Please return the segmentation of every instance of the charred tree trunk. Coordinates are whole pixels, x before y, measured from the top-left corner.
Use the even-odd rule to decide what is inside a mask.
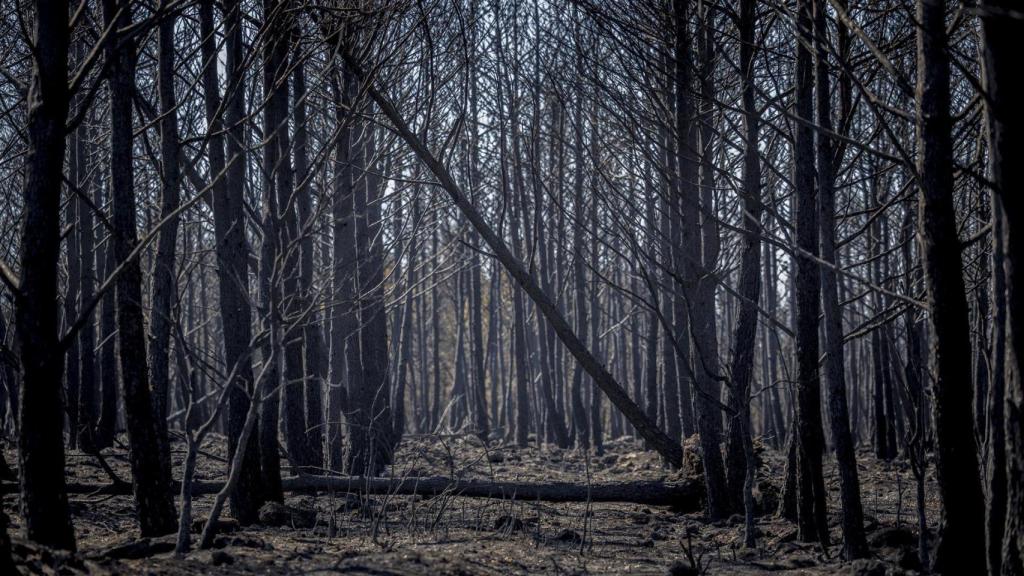
[[[729,516],[730,505],[724,464],[720,447],[721,426],[720,397],[720,377],[718,373],[717,340],[714,323],[713,291],[702,278],[704,271],[703,241],[700,228],[701,194],[698,186],[699,174],[698,126],[693,120],[696,109],[693,98],[693,75],[689,55],[693,47],[690,31],[690,0],[674,0],[675,54],[676,150],[678,177],[679,210],[682,216],[679,242],[677,246],[681,248],[680,267],[681,283],[686,295],[685,312],[689,319],[689,340],[692,344],[692,358],[680,358],[683,371],[693,377],[695,396],[694,400],[707,493],[708,512],[712,520]],[[686,348],[686,337],[677,342],[677,346]],[[683,311],[677,307],[677,323]]]
[[[173,533],[177,526],[173,498],[170,460],[162,456],[160,435],[147,365],[142,295],[142,270],[135,251],[138,244],[133,162],[133,96],[135,88],[136,51],[133,38],[115,33],[108,49],[110,64],[109,86],[111,105],[111,183],[113,214],[113,246],[115,260],[122,269],[116,283],[117,321],[122,390],[129,441],[129,455],[137,510],[143,537]],[[129,4],[118,0],[103,0],[104,20],[117,31],[130,26],[132,20]]]
[[[371,123],[363,127],[363,149],[357,166],[363,171],[363,181],[355,190],[354,212],[355,228],[355,242],[358,252],[358,266],[356,275],[359,315],[359,328],[356,334],[358,350],[358,377],[349,380],[348,397],[350,413],[348,466],[350,473],[361,475],[376,475],[392,462],[396,440],[391,410],[387,326],[385,303],[383,239],[380,233],[380,203],[381,185],[375,150],[376,125]],[[352,376],[354,366],[350,364],[348,373]]]
[[[945,25],[946,5],[945,0],[919,0],[917,4],[918,33],[917,38],[918,161],[917,172],[920,186],[919,229],[932,335],[931,342],[935,431],[937,443],[936,468],[944,511],[934,558],[934,570],[944,573],[977,573],[986,567],[984,500],[979,473],[979,465],[974,435],[970,362],[963,362],[963,354],[971,349],[967,307],[953,198],[954,189],[950,107],[950,59]]]
[[[75,539],[69,513],[64,473],[63,412],[61,389],[64,356],[59,344],[57,271],[60,254],[60,200],[65,147],[65,126],[69,104],[68,81],[68,7],[62,2],[40,0],[35,3],[31,83],[27,97],[27,147],[23,193],[24,219],[21,241],[21,277],[15,296],[15,323],[20,346],[22,380],[19,416],[21,427],[18,446],[19,452],[21,506],[28,538],[43,545],[70,550],[75,550]]]
[[[754,369],[755,342],[757,333],[758,305],[761,286],[760,236],[762,232],[761,166],[758,148],[759,136],[759,121],[755,98],[754,71],[756,6],[754,0],[743,0],[740,5],[739,31],[740,39],[740,68],[743,80],[742,94],[744,139],[743,190],[743,226],[745,233],[742,244],[739,289],[741,301],[733,338],[732,378],[730,395],[735,412],[730,427],[728,454],[729,483],[733,509],[745,511],[744,545],[748,547],[756,546],[753,493],[756,465],[753,448],[750,409],[750,390]]]
[[[1024,475],[1024,333],[1024,242],[1021,236],[1024,225],[1024,203],[1020,197],[1024,182],[1024,173],[1018,157],[1024,146],[1024,116],[1019,107],[1023,91],[1016,78],[1019,68],[1016,62],[1016,48],[1024,31],[1021,19],[1007,13],[1017,8],[1015,3],[1003,0],[981,1],[986,99],[990,132],[991,176],[994,184],[993,211],[997,219],[992,238],[1002,246],[1002,262],[994,261],[995,298],[1002,311],[994,316],[993,322],[1002,324],[995,330],[1005,330],[1005,363],[998,367],[1005,379],[1005,400],[1000,408],[1004,414],[989,413],[990,429],[990,452],[1005,441],[1005,467],[995,459],[991,460],[993,478],[989,504],[990,539],[989,570],[991,575],[1024,576],[1024,484],[1020,480]],[[1005,484],[1005,518],[1002,533],[991,523],[999,521],[1001,482]],[[993,400],[989,410],[994,410],[1000,398],[990,393]],[[1000,535],[1002,542],[1001,558],[996,558]],[[995,429],[1004,424],[1002,433]],[[1006,284],[1000,287],[999,278]]]
[[[821,283],[824,333],[826,378],[828,386],[827,398],[831,430],[839,473],[844,555],[847,559],[864,558],[868,552],[864,529],[859,480],[853,439],[849,426],[843,344],[842,317],[835,269],[826,265],[821,267]],[[834,164],[840,161],[830,135],[833,130],[828,55],[828,32],[825,0],[814,0],[815,60],[815,85],[817,101],[817,178],[821,235],[820,242],[822,260],[838,266],[835,244],[835,173]]]
[[[249,409],[254,380],[252,365],[252,333],[249,288],[249,248],[245,233],[246,223],[243,191],[245,175],[243,152],[244,81],[242,36],[239,0],[228,0],[224,7],[224,27],[226,35],[226,64],[228,83],[222,118],[222,104],[217,72],[217,50],[214,35],[213,0],[205,0],[199,5],[202,42],[204,103],[208,130],[208,156],[211,178],[211,202],[213,207],[220,311],[226,372],[235,376],[226,384],[232,388],[228,398],[227,431],[229,460],[234,458]],[[258,520],[258,511],[264,500],[259,464],[258,438],[252,434],[245,445],[237,481],[232,487],[229,498],[232,514],[243,526]]]
[[[177,17],[173,9],[159,23],[158,88],[160,105],[161,173],[161,221],[170,218],[160,230],[156,258],[153,269],[150,357],[154,409],[161,459],[170,462],[170,449],[167,430],[168,396],[170,384],[170,359],[172,316],[177,297],[176,254],[179,219],[174,213],[180,205],[179,140],[177,122],[177,105],[174,87],[174,30]]]
[[[348,70],[342,67],[340,85],[334,87],[337,104],[337,123],[339,127],[339,135],[335,144],[335,177],[332,204],[333,236],[332,289],[329,301],[333,306],[330,329],[330,373],[327,416],[327,469],[340,472],[345,469],[343,454],[344,441],[343,418],[347,408],[346,395],[347,376],[346,371],[347,347],[354,346],[352,335],[357,328],[354,303],[356,297],[354,279],[356,259],[353,225],[354,187],[352,161],[353,136],[351,108],[353,104],[354,83]]]
[[[295,201],[297,210],[300,258],[299,287],[299,311],[307,316],[302,323],[304,362],[303,382],[305,435],[306,465],[316,469],[322,468],[324,463],[323,452],[323,385],[325,380],[326,354],[320,314],[315,310],[307,310],[316,296],[313,284],[314,268],[314,216],[312,212],[312,176],[309,169],[308,144],[307,96],[304,55],[300,44],[295,50],[293,81],[294,137],[294,172],[299,179]]]
[[[795,355],[797,396],[796,408],[797,466],[797,504],[799,535],[802,541],[818,541],[827,546],[829,542],[825,487],[822,466],[824,443],[821,414],[818,319],[820,306],[820,274],[816,258],[819,251],[818,241],[817,192],[815,183],[813,113],[813,67],[811,50],[813,35],[812,28],[812,6],[810,0],[798,0],[795,25],[799,37],[796,44],[795,95],[794,110],[798,118],[793,127],[794,184],[796,243],[797,253],[795,257],[796,273],[794,278],[796,313]]]

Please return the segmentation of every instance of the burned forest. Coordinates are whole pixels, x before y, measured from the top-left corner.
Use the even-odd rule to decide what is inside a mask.
[[[1014,79],[1024,43],[1024,5],[1009,0],[0,0],[0,575],[354,574],[370,576],[561,575],[1024,576],[1024,84]]]

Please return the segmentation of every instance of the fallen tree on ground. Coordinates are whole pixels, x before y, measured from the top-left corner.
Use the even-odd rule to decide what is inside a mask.
[[[585,484],[566,482],[507,482],[471,479],[458,480],[445,477],[420,477],[392,478],[309,475],[283,478],[283,490],[288,491],[314,491],[376,495],[417,495],[429,497],[445,494],[464,497],[512,499],[526,501],[569,502],[624,502],[649,505],[661,505],[687,511],[697,511],[703,508],[704,488],[702,481],[691,479],[674,482],[648,481],[608,482]],[[131,485],[112,484],[68,483],[68,494],[109,495],[131,495]],[[215,494],[223,488],[223,482],[195,481],[192,486],[192,495]],[[0,493],[16,493],[19,487],[14,483],[3,483]]]

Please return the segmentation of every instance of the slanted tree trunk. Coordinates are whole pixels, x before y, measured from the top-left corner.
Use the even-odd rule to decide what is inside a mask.
[[[21,276],[15,296],[15,323],[20,345],[22,380],[19,414],[21,427],[18,445],[19,453],[21,506],[27,538],[42,545],[69,550],[75,550],[75,537],[70,519],[64,475],[63,406],[61,391],[63,352],[59,345],[57,300],[58,284],[57,270],[60,253],[60,200],[65,147],[65,126],[69,103],[67,74],[69,41],[68,8],[64,2],[38,0],[34,5],[32,76],[27,101],[25,176],[23,191],[24,221],[21,240]]]
[[[542,289],[520,260],[515,257],[504,242],[488,224],[478,210],[469,201],[448,170],[430,151],[423,142],[410,128],[408,124],[392,102],[371,82],[365,89],[401,137],[434,175],[456,205],[482,237],[508,272],[535,303],[539,313],[544,314],[565,346],[609,399],[637,429],[641,436],[673,466],[678,467],[682,465],[682,448],[679,443],[664,434],[629,397],[627,393],[608,371],[595,358],[572,329],[553,300]],[[354,61],[348,53],[342,55],[350,66],[355,66]],[[358,78],[365,79],[365,73],[356,67]]]
[[[132,19],[128,2],[120,0],[104,0],[103,9],[106,24],[115,28],[108,50],[110,64],[111,182],[113,214],[113,248],[116,261],[122,270],[116,281],[117,322],[122,391],[129,442],[129,460],[132,472],[133,488],[142,536],[153,536],[173,533],[177,526],[172,492],[170,460],[161,457],[161,440],[148,373],[142,295],[142,278],[141,265],[133,252],[138,244],[133,162],[133,101],[136,59],[134,38],[115,32],[131,25]]]
[[[978,573],[986,567],[984,502],[974,432],[970,363],[964,361],[964,354],[971,349],[967,306],[953,197],[954,188],[950,112],[950,61],[945,24],[946,0],[918,0],[917,60],[918,148],[917,171],[920,192],[919,230],[930,320],[935,432],[937,444],[936,467],[943,512],[933,566],[936,571],[946,574]]]

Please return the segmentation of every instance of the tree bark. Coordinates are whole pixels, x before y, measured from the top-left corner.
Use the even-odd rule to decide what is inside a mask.
[[[680,255],[677,259],[679,278],[685,299],[685,312],[689,319],[689,334],[677,334],[677,345],[686,348],[688,339],[692,345],[691,358],[680,358],[683,372],[693,378],[695,396],[694,401],[707,493],[708,513],[713,520],[728,517],[730,507],[725,470],[720,447],[721,423],[717,338],[715,333],[713,291],[706,281],[700,280],[704,273],[703,239],[701,235],[701,190],[696,184],[699,180],[698,136],[699,128],[693,120],[696,110],[693,95],[693,75],[689,56],[694,45],[689,32],[691,0],[674,0],[675,60],[676,144],[678,197],[681,216],[679,241]],[[684,311],[676,307],[677,322]]]
[[[244,78],[239,0],[228,0],[224,6],[224,28],[226,36],[226,64],[228,83],[223,111],[217,71],[217,53],[214,35],[213,0],[205,0],[200,4],[201,50],[204,63],[203,78],[205,109],[208,128],[208,156],[211,178],[211,202],[213,206],[219,298],[226,372],[235,374],[228,400],[227,429],[229,459],[234,457],[249,408],[254,381],[252,365],[252,325],[249,289],[249,248],[245,233],[246,223],[243,191],[246,165],[243,156]],[[264,500],[260,476],[258,438],[252,435],[245,445],[238,481],[232,488],[229,498],[232,514],[243,526],[258,521],[258,511]]]
[[[744,140],[743,172],[742,177],[743,224],[744,232],[741,256],[739,291],[741,296],[740,309],[733,336],[732,380],[730,393],[734,413],[730,427],[728,454],[730,493],[734,510],[744,509],[745,514],[744,544],[748,547],[755,547],[754,503],[752,492],[755,480],[756,464],[753,450],[750,411],[750,388],[753,378],[755,345],[761,282],[760,244],[762,203],[761,194],[761,172],[759,150],[759,120],[755,101],[754,68],[754,34],[756,19],[756,8],[753,0],[743,0],[739,6],[740,65],[743,81],[742,92]]]
[[[946,4],[945,0],[919,0],[917,4],[918,33],[917,40],[918,159],[917,166],[920,193],[919,230],[932,336],[931,340],[935,433],[937,442],[936,467],[943,512],[933,566],[935,571],[950,574],[978,573],[986,567],[984,502],[974,433],[970,363],[963,360],[963,354],[971,349],[967,306],[953,197],[954,188],[950,112],[950,64],[945,24]]]
[[[990,511],[1001,510],[998,481],[1006,483],[1005,520],[1002,535],[1002,556],[995,567],[992,562],[998,543],[998,530],[990,529],[990,575],[1024,576],[1024,484],[1020,480],[1024,475],[1024,361],[1024,242],[1021,236],[1024,225],[1024,203],[1019,196],[1024,184],[1024,172],[1019,161],[1021,151],[1024,147],[1024,117],[1019,108],[1023,91],[1016,77],[1019,69],[1016,61],[1017,48],[1024,30],[1021,19],[1007,12],[1018,8],[1017,4],[1003,0],[986,0],[981,3],[985,89],[990,135],[991,176],[994,184],[993,212],[999,220],[993,231],[993,240],[1002,244],[1002,270],[994,270],[995,278],[1006,282],[1002,289],[996,284],[995,300],[1001,301],[1006,324],[995,328],[1005,330],[1005,359],[1001,367],[1005,380],[1003,415],[989,414],[990,430],[1000,425],[999,419],[1003,419],[1005,439],[1005,476],[998,478],[1002,470],[993,470],[994,481]],[[993,431],[991,450],[1001,443],[998,432]],[[1000,314],[995,315],[993,322],[1001,321]],[[995,467],[1002,468],[998,462],[992,461]],[[999,399],[993,394],[994,403]]]
[[[848,559],[864,558],[868,552],[863,525],[863,515],[857,466],[853,438],[850,431],[846,392],[842,323],[842,313],[835,270],[829,266],[821,266],[821,283],[824,329],[826,380],[828,385],[827,398],[831,430],[839,473],[844,555]],[[838,264],[835,242],[835,177],[834,162],[839,162],[830,134],[833,130],[828,55],[827,0],[814,0],[815,65],[815,85],[817,100],[817,177],[821,234],[820,242],[822,259],[833,264]]]
[[[170,466],[170,449],[167,430],[168,396],[170,384],[170,350],[173,309],[177,299],[176,254],[179,219],[174,215],[160,230],[156,257],[153,269],[152,304],[150,339],[150,360],[155,421],[161,459]],[[161,173],[161,221],[173,215],[180,203],[179,140],[177,122],[177,106],[174,87],[174,30],[177,19],[177,12],[173,9],[159,22],[158,89],[160,105]],[[161,0],[161,4],[164,8],[167,0]]]
[[[18,446],[19,452],[21,506],[27,538],[43,545],[70,550],[75,550],[75,537],[70,519],[64,475],[63,410],[61,388],[64,355],[58,344],[57,273],[60,249],[60,199],[65,147],[65,126],[69,104],[67,76],[69,39],[68,8],[64,2],[37,0],[34,14],[32,77],[27,99],[25,178],[23,191],[24,221],[21,240],[21,278],[15,300],[15,325],[20,344],[22,380],[19,416],[21,427]]]
[[[813,44],[812,19],[812,3],[808,0],[798,0],[794,25],[797,29],[794,110],[798,119],[794,124],[793,154],[794,158],[794,203],[797,252],[795,257],[796,272],[793,282],[795,290],[797,399],[796,409],[797,465],[797,509],[800,540],[818,541],[827,546],[829,542],[826,501],[822,464],[824,444],[821,414],[818,319],[820,306],[820,273],[816,260],[819,250],[818,242],[817,193],[815,181],[813,117],[813,66],[810,48]]]
[[[110,64],[109,86],[111,105],[111,183],[113,214],[113,248],[116,262],[123,268],[116,282],[117,322],[122,390],[129,441],[129,460],[132,472],[133,488],[142,535],[146,537],[173,533],[176,529],[176,514],[173,500],[170,461],[161,457],[160,429],[156,422],[158,416],[151,391],[147,364],[145,330],[142,303],[142,275],[140,262],[131,255],[138,243],[136,224],[137,217],[133,165],[133,96],[135,89],[136,52],[133,37],[121,35],[116,31],[130,26],[132,19],[128,2],[116,0],[103,0],[104,21],[115,30],[108,49]]]

